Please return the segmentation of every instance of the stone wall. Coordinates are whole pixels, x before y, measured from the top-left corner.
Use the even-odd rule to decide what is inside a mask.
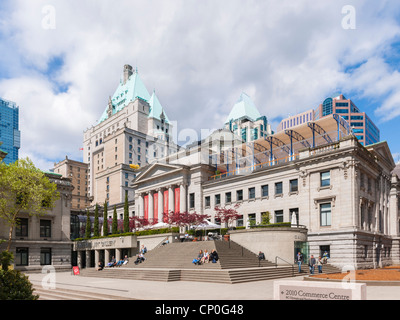
[[[231,240],[234,241],[245,248],[257,254],[261,251],[265,254],[266,259],[274,263],[277,256],[279,258],[276,263],[285,265],[288,263],[294,263],[295,253],[295,242],[307,242],[307,229],[294,227],[295,228],[285,227],[275,227],[273,228],[260,228],[237,230],[231,231],[229,232]]]

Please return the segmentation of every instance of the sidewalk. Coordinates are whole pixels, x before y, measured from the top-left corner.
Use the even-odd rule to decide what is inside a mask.
[[[56,284],[56,289],[62,289],[85,291],[94,293],[114,295],[123,298],[128,298],[148,300],[273,300],[273,285],[275,280],[258,281],[238,284],[225,284],[198,282],[179,281],[173,282],[164,282],[137,280],[115,279],[75,276],[68,272],[61,272],[53,275],[47,274],[28,274],[30,281],[37,287],[50,286],[54,280]],[[367,286],[367,300],[400,300],[400,286]],[[290,280],[303,281],[303,276],[298,277],[275,279],[278,280]]]

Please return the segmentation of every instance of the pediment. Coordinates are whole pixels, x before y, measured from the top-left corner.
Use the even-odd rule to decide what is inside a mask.
[[[373,150],[380,160],[383,160],[387,162],[393,167],[395,167],[395,163],[392,155],[388,145],[386,141],[382,141],[384,142],[377,143],[369,146],[367,146],[367,149]]]
[[[145,180],[150,180],[154,178],[158,178],[166,176],[172,174],[174,174],[186,168],[186,166],[180,165],[175,165],[159,163],[156,163],[151,165],[147,168],[141,173],[139,174],[135,180],[136,183],[141,182]]]

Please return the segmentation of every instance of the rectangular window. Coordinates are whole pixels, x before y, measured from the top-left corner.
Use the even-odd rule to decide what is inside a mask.
[[[275,184],[275,195],[281,195],[283,192],[283,184],[282,182],[278,182],[276,183]]]
[[[189,208],[191,208],[191,209],[195,207],[195,195],[194,193],[190,193],[189,196]]]
[[[265,185],[261,187],[262,191],[261,189],[262,193],[262,197],[267,197],[269,194],[268,185]]]
[[[217,194],[216,196],[215,194],[215,205],[220,205],[220,200],[221,202],[220,195],[221,194]]]
[[[276,210],[275,213],[275,223],[279,223],[284,221],[283,218],[283,210]]]
[[[331,224],[331,205],[330,203],[326,203],[324,204],[320,204],[320,225],[323,226],[330,226]]]
[[[330,186],[330,171],[325,171],[327,172],[321,172],[320,177],[321,187]]]
[[[23,237],[27,237],[28,235],[28,219],[26,218],[20,218],[19,220],[18,218],[18,223],[16,226],[16,236]]]
[[[40,255],[40,264],[43,265],[51,265],[52,256],[51,252],[51,248],[41,248]]]
[[[40,220],[40,237],[47,237],[45,238],[51,237],[51,220]]]
[[[290,185],[290,192],[297,192],[298,190],[298,179],[294,179],[289,181]]]
[[[28,266],[29,249],[27,248],[16,248],[16,252],[15,261],[16,266]]]
[[[250,226],[255,225],[256,223],[256,214],[254,213],[250,214],[248,214],[248,220],[250,224]]]
[[[236,223],[237,227],[240,227],[244,225],[243,222],[243,215],[242,215],[237,219]]]
[[[231,192],[227,192],[226,194],[225,192],[225,203],[231,203],[231,199],[232,201],[231,196]]]
[[[237,190],[236,193],[236,200],[238,201],[242,201],[243,199],[243,190]]]
[[[210,197],[211,196],[207,196],[206,198],[205,196],[205,207],[210,207],[211,206]]]
[[[255,188],[253,187],[248,189],[249,194],[248,195],[249,199],[255,199]]]

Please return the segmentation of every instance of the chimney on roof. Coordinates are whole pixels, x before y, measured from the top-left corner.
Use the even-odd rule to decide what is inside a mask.
[[[132,66],[131,66],[127,64],[125,65],[124,66],[124,71],[123,84],[124,84],[128,81],[129,77],[133,74],[133,70]]]

